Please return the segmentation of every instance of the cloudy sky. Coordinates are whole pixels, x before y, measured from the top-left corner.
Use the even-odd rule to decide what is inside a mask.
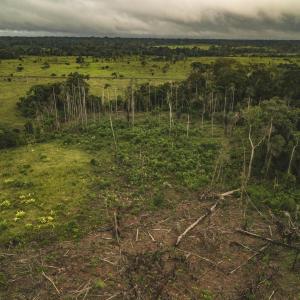
[[[251,38],[284,39],[300,39],[300,0],[0,0],[0,35],[28,35],[33,36],[42,35],[85,36],[130,36],[216,38]]]

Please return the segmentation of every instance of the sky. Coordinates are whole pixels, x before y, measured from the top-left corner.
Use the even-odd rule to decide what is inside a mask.
[[[194,38],[220,38],[243,39],[300,39],[300,0],[154,0],[0,0],[0,36],[8,35],[17,36],[90,36],[133,37]]]

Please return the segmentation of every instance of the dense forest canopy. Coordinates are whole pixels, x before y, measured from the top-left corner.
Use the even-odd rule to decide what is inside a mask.
[[[161,57],[183,56],[184,57],[209,56],[256,55],[267,56],[273,56],[300,55],[300,41],[288,40],[284,41],[246,40],[182,39],[162,39],[124,38],[100,38],[92,37],[88,38],[62,37],[0,37],[0,59],[16,58],[27,55],[43,56],[52,55],[60,56],[73,55],[79,55],[111,58],[129,55],[151,55]],[[197,44],[204,44],[208,48],[197,47]]]

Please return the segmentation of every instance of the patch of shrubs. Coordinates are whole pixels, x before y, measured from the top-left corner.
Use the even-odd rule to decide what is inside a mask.
[[[23,133],[18,129],[13,129],[8,127],[4,125],[0,125],[0,149],[15,147],[21,145],[25,144],[25,141]]]
[[[257,185],[252,185],[248,187],[247,191],[251,199],[257,207],[267,206],[275,210],[282,210],[290,212],[294,212],[297,208],[300,203],[299,198],[300,200],[300,190],[295,189],[295,190],[290,189],[289,191],[285,190],[286,189],[281,190],[280,188],[275,189],[266,185],[262,185],[256,184]]]

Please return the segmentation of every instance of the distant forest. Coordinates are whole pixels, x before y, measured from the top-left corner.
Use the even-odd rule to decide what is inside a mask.
[[[68,37],[0,37],[0,59],[10,59],[17,58],[28,55],[37,56],[68,56],[72,55],[77,56],[91,56],[105,58],[116,58],[129,55],[144,55],[162,57],[166,59],[175,59],[179,60],[188,57],[211,56],[267,56],[278,57],[290,55],[295,56],[300,56],[300,41],[284,40],[285,41],[273,40],[242,40],[178,39],[164,39],[124,38]],[[197,44],[205,45],[208,47],[198,47]]]

